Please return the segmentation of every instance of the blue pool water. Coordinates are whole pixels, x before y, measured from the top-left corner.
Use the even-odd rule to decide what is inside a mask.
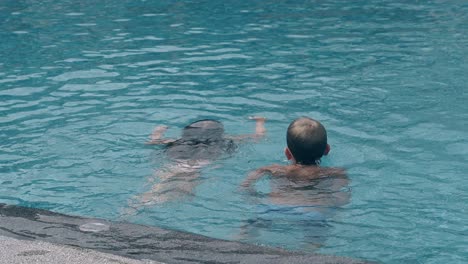
[[[376,260],[385,263],[466,263],[468,256],[468,176],[468,104],[468,6],[465,1],[371,1],[129,1],[51,1],[5,0],[0,3],[0,202],[49,209],[58,212],[173,228],[214,237],[298,250]],[[322,121],[328,130],[332,150],[323,165],[344,167],[348,170],[352,196],[349,203],[336,209],[326,221],[305,221],[302,216],[263,209],[238,188],[248,172],[260,166],[275,163],[286,163],[283,154],[285,130],[291,119],[306,114]],[[178,202],[146,207],[132,214],[125,213],[129,200],[148,189],[148,180],[164,161],[161,149],[143,145],[155,125],[169,125],[168,136],[177,137],[183,125],[200,118],[221,119],[230,135],[253,132],[254,123],[246,118],[251,115],[267,116],[267,137],[259,142],[240,145],[232,157],[224,157],[202,171],[194,196]],[[259,188],[268,193],[267,183],[261,182]]]

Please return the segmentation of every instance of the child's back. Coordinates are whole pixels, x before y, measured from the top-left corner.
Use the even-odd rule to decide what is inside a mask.
[[[285,150],[285,156],[293,163],[289,165],[282,165],[276,164],[262,167],[250,173],[247,178],[242,184],[243,187],[248,188],[252,191],[254,183],[264,176],[271,175],[271,182],[272,190],[269,196],[271,203],[289,205],[339,205],[347,203],[349,199],[349,193],[341,191],[348,183],[348,179],[344,170],[339,168],[334,168],[320,167],[320,161],[323,155],[327,155],[331,149],[327,141],[327,134],[325,129],[321,123],[310,118],[303,117],[293,121],[289,126],[287,132],[287,147]]]
[[[248,219],[241,228],[240,236],[247,240],[250,234],[267,233],[269,229],[280,230],[286,226],[288,232],[299,231],[298,235],[307,237],[304,246],[309,247],[320,247],[327,237],[328,229],[327,219],[335,215],[336,207],[349,203],[350,193],[347,189],[348,179],[344,170],[339,168],[332,168],[320,167],[320,161],[323,155],[327,155],[330,150],[325,129],[318,121],[305,117],[294,120],[288,128],[287,137],[287,147],[284,154],[293,164],[283,165],[276,164],[262,167],[250,173],[242,185],[247,190],[254,195],[256,214],[255,218]],[[255,184],[263,176],[269,176],[270,192],[266,195],[261,195],[256,191]]]

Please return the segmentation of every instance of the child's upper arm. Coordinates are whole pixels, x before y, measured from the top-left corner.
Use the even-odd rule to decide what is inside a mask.
[[[226,136],[227,138],[238,141],[246,140],[251,139],[259,139],[264,137],[266,133],[266,129],[265,129],[264,125],[266,118],[257,116],[252,116],[254,117],[249,117],[250,120],[255,120],[256,122],[255,133],[253,134],[247,134],[232,136]]]
[[[257,181],[268,173],[271,172],[270,166],[265,166],[267,167],[262,167],[255,170],[249,173],[246,179],[242,182],[241,186],[245,188],[249,188],[250,187]]]
[[[149,141],[148,141],[144,144],[151,145],[166,145],[172,143],[177,140],[171,139],[157,139]]]
[[[345,169],[341,168],[327,168],[327,170],[325,171],[327,175],[332,176],[346,176],[346,172]]]

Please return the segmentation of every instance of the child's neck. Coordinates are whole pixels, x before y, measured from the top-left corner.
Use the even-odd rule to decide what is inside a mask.
[[[303,166],[318,166],[316,167],[320,166],[320,160],[316,160],[315,163],[309,164],[305,164],[299,163],[294,161],[292,164],[292,165]]]

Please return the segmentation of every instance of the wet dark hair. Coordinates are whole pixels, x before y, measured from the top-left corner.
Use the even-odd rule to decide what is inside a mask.
[[[319,122],[311,118],[306,117],[302,117],[292,121],[287,130],[287,145],[297,163],[305,165],[314,165],[318,164],[326,149],[327,145],[327,134],[323,125]]]
[[[182,134],[182,138],[187,138],[185,139],[191,138],[202,139],[206,138],[213,139],[219,139],[223,137],[224,133],[224,127],[222,123],[216,120],[208,119],[202,119],[204,120],[199,120],[192,123],[184,127]]]
[[[214,160],[220,157],[224,154],[231,154],[237,147],[233,140],[224,137],[224,127],[222,123],[216,120],[208,119],[202,119],[194,122],[184,127],[181,138],[173,142],[166,145],[166,153],[171,159],[188,160]]]

